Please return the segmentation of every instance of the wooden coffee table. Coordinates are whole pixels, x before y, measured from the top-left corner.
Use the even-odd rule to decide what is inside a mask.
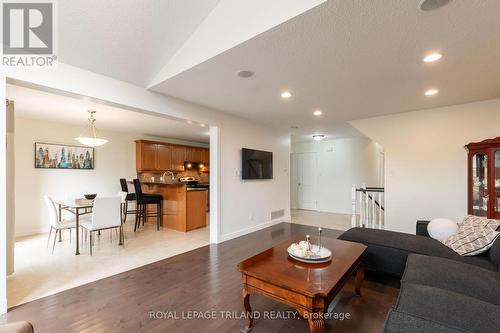
[[[288,246],[299,239],[288,240],[241,262],[238,266],[238,270],[242,273],[242,279],[243,285],[242,298],[248,320],[247,331],[251,330],[253,323],[252,310],[250,304],[250,294],[260,294],[292,307],[304,318],[308,320],[310,332],[325,332],[325,312],[331,302],[355,271],[355,290],[357,295],[361,295],[360,290],[364,275],[364,271],[360,265],[361,257],[367,247],[362,244],[334,239],[324,238],[322,245],[332,250],[333,256],[331,262],[320,264],[309,264],[298,261],[289,257],[287,251]]]

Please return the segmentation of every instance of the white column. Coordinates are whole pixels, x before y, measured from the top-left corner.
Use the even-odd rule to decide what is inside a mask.
[[[7,275],[14,273],[14,254],[15,244],[14,240],[15,226],[15,185],[14,181],[15,177],[14,142],[15,113],[14,106],[14,101],[7,101],[6,110],[6,130],[7,134],[6,138],[7,142],[6,147],[7,147],[6,154],[6,251],[7,255],[6,262],[7,267],[6,270]]]
[[[220,150],[220,131],[218,126],[210,126],[210,186],[209,190],[210,200],[210,243],[216,244],[220,242],[221,229],[220,224]]]
[[[0,108],[0,166],[0,314],[3,314],[7,312],[7,301],[6,278],[6,201],[6,124],[6,120],[5,113],[6,115],[5,98],[5,76],[0,73],[0,99],[2,100]]]

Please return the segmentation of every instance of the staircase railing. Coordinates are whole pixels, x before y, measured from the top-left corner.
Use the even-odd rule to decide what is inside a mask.
[[[358,188],[353,184],[352,191],[352,214],[351,221],[352,227],[362,226],[361,227],[384,229],[384,219],[385,215],[384,200],[385,199],[383,187],[369,187],[365,186]]]

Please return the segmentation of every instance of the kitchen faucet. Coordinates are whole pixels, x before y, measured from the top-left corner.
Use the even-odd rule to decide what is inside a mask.
[[[162,178],[166,178],[165,177],[166,174],[170,174],[172,180],[175,180],[175,174],[171,171],[166,171],[162,174]]]

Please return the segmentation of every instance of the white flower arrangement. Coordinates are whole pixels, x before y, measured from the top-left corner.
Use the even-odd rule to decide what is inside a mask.
[[[313,254],[310,249],[310,244],[306,241],[301,241],[298,243],[293,243],[290,248],[294,254],[295,255],[301,257],[309,257]]]

